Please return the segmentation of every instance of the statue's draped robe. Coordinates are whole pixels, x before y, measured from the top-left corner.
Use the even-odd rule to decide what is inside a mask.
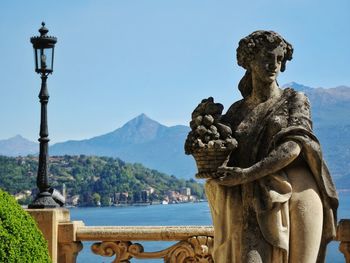
[[[216,263],[241,263],[252,262],[275,263],[288,263],[289,243],[290,239],[289,200],[293,192],[287,173],[283,169],[277,172],[250,183],[231,187],[218,185],[209,179],[206,184],[206,190],[212,214],[215,234],[214,259]],[[323,227],[322,238],[317,263],[323,263],[327,243],[334,238],[336,226],[336,211],[338,204],[336,191],[328,170],[323,160],[319,142],[313,133],[310,117],[310,105],[306,96],[287,87],[280,98],[272,98],[252,109],[248,108],[244,100],[234,103],[223,117],[222,121],[230,125],[238,142],[238,148],[231,154],[229,166],[235,166],[244,168],[249,167],[263,159],[280,144],[287,141],[296,141],[302,148],[300,157],[311,172],[318,187],[323,206]]]

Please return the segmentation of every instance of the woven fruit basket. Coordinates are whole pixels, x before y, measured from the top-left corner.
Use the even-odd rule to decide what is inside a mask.
[[[200,149],[192,153],[197,165],[198,173],[196,174],[196,178],[212,178],[214,173],[217,171],[218,167],[220,167],[228,157],[232,149],[224,148],[203,148],[205,149]]]

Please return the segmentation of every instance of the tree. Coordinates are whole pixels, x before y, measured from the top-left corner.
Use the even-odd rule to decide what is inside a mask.
[[[46,263],[51,261],[48,251],[47,243],[32,217],[24,210],[20,207],[14,198],[7,193],[0,190],[0,262],[12,263],[25,262],[39,262]]]
[[[92,196],[93,203],[97,206],[101,205],[101,197],[98,193],[94,193]]]
[[[109,195],[103,195],[101,199],[101,205],[104,206],[111,206],[111,199]]]

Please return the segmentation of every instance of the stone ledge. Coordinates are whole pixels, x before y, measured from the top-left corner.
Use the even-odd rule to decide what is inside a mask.
[[[84,225],[83,221],[74,221],[70,222],[67,222],[59,223],[58,228],[58,242],[61,243],[69,243],[77,241],[76,238],[76,234],[78,227],[84,227]]]
[[[83,241],[130,241],[134,240],[143,241],[173,241],[184,240],[193,236],[214,236],[214,231],[212,226],[104,226],[100,227],[96,226],[85,226],[83,227],[78,227],[76,231],[76,240]]]

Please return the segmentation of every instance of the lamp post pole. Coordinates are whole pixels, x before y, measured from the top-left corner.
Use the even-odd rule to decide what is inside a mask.
[[[41,88],[39,95],[41,106],[41,115],[40,134],[39,143],[40,141],[39,161],[38,170],[37,185],[41,192],[48,192],[50,187],[48,183],[47,173],[48,171],[48,158],[49,160],[48,151],[48,146],[49,140],[48,135],[47,112],[47,105],[49,100],[49,96],[47,86],[47,75],[42,74],[41,79],[42,79]]]
[[[53,199],[51,188],[48,182],[48,162],[49,158],[48,151],[48,144],[49,140],[48,135],[47,112],[47,106],[49,99],[49,95],[47,87],[47,79],[49,74],[52,73],[53,57],[53,48],[57,40],[56,38],[47,36],[48,29],[46,28],[44,22],[39,30],[41,35],[38,37],[32,37],[31,39],[35,52],[36,72],[41,75],[41,89],[39,95],[41,106],[40,138],[38,139],[40,144],[38,169],[37,178],[37,187],[39,188],[39,192],[35,199],[28,207],[31,208],[53,208],[61,206]],[[47,65],[47,54],[45,53],[46,49],[52,49],[51,58],[51,65]]]

